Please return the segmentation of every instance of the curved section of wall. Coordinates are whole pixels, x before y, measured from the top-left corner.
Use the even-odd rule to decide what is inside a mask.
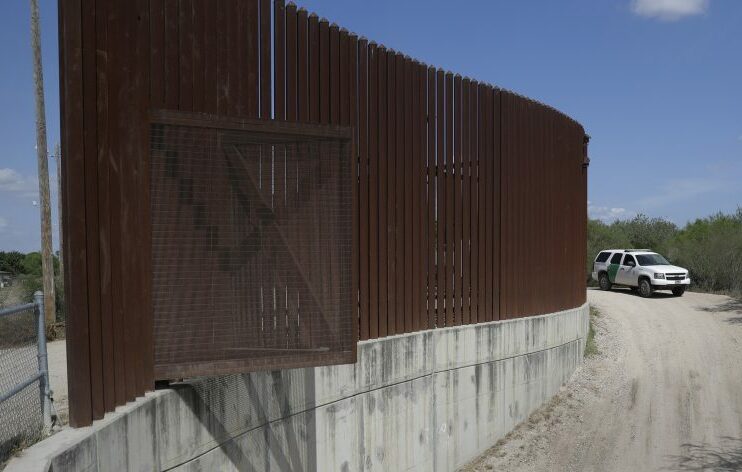
[[[585,301],[584,276],[587,203],[584,134],[581,125],[554,109],[483,82],[432,66],[352,33],[285,0],[219,0],[217,8],[197,0],[120,2],[98,1],[59,1],[61,126],[63,169],[65,279],[69,375],[70,425],[84,427],[153,388],[156,380],[167,380],[172,373],[156,368],[156,283],[177,283],[190,302],[203,308],[202,324],[177,339],[177,352],[195,351],[203,332],[236,332],[218,320],[226,308],[212,301],[221,297],[214,288],[198,296],[203,277],[186,257],[168,257],[168,278],[155,278],[157,260],[152,251],[156,198],[153,188],[151,119],[160,114],[208,115],[215,120],[285,121],[297,128],[310,124],[337,127],[352,134],[352,250],[346,255],[319,253],[331,269],[297,258],[302,278],[320,298],[338,298],[322,307],[354,325],[340,346],[393,335],[535,315],[579,306]],[[255,274],[250,258],[229,257],[243,265],[219,264],[237,293],[261,283],[234,316],[235,327],[260,317],[259,339],[281,339],[287,311],[303,319],[304,294],[266,310],[262,293],[294,293],[285,274]],[[273,184],[261,186],[264,202],[298,201],[299,170],[286,153],[273,149],[262,177]],[[211,248],[226,247],[226,235],[242,235],[227,218],[205,221],[201,243]],[[290,364],[274,350],[261,361],[260,368],[297,367],[331,362],[326,356],[294,356]],[[168,212],[201,221],[203,208],[189,196],[192,183],[184,178],[182,195]],[[193,362],[234,358],[237,351],[212,342],[214,351]],[[244,372],[248,365],[220,364],[220,372]],[[171,231],[157,241],[159,247],[176,247]],[[211,375],[215,370],[202,363],[196,374]],[[331,210],[314,206],[317,216]],[[296,255],[310,250],[295,246]],[[266,217],[255,229],[274,220]]]
[[[581,305],[586,299],[584,275],[578,269],[585,266],[587,229],[587,188],[586,135],[581,125],[555,109],[509,92],[502,92],[500,102],[501,168],[500,185],[501,207],[500,318],[511,318],[558,311]]]
[[[7,470],[48,470],[50,465],[55,472],[78,470],[306,470],[329,471],[393,470],[450,471],[479,455],[556,393],[581,361],[588,327],[588,306],[536,317],[418,332],[360,343],[358,364],[254,373],[197,381],[158,391],[120,409],[90,427],[64,431],[27,450],[22,457],[11,463]]]

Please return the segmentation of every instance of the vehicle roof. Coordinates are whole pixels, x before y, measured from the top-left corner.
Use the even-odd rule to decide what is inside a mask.
[[[656,254],[656,252],[648,249],[606,249],[599,252],[627,252],[633,254]]]

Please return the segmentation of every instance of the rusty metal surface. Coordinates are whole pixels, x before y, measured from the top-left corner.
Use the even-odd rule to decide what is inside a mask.
[[[586,170],[583,166],[583,150],[584,130],[579,124],[555,110],[523,97],[503,91],[501,113],[502,161],[501,165],[502,199],[502,248],[500,309],[504,319],[552,312],[581,305],[585,300],[585,285],[579,266],[585,262],[586,232]]]
[[[169,115],[175,119],[162,121],[162,113],[154,116],[151,132],[154,353],[155,374],[159,379],[300,365],[316,365],[348,361],[354,344],[350,286],[351,230],[351,185],[350,134],[340,130],[284,125],[265,126],[263,122],[226,122],[215,117]],[[276,185],[279,175],[285,184]]]
[[[153,269],[160,251],[154,251],[149,173],[151,167],[149,114],[154,108],[251,120],[260,117],[263,122],[344,124],[351,127],[348,193],[352,259],[348,263],[352,341],[417,330],[539,314],[580,305],[585,299],[582,271],[585,260],[587,175],[583,128],[570,118],[542,104],[425,64],[356,36],[283,0],[222,0],[210,8],[200,0],[136,0],[125,4],[103,0],[60,1],[60,87],[62,127],[64,228],[70,375],[70,424],[81,426],[152,388],[154,381],[185,370],[154,368],[171,363],[154,347],[165,334],[156,327]],[[281,142],[252,148],[252,153],[283,153],[282,167],[296,160],[300,172],[310,172],[314,166]],[[261,356],[263,368],[307,365],[304,357]],[[278,172],[272,180],[273,193],[288,195],[293,181]],[[208,373],[222,358],[208,358],[198,365],[195,353],[192,372]],[[256,367],[239,359],[230,362],[229,371]],[[244,277],[254,279],[263,266],[241,268]],[[338,265],[329,248],[323,248],[321,258]],[[228,198],[224,186],[214,189],[214,198]],[[322,226],[319,239],[329,239],[332,228]],[[353,361],[351,357],[324,358],[323,362]],[[299,302],[287,301],[286,310],[295,310]],[[212,126],[209,136],[225,133]]]

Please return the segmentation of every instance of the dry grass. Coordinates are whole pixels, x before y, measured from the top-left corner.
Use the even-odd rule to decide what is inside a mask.
[[[584,353],[585,357],[589,357],[597,355],[600,352],[595,341],[594,319],[601,316],[600,311],[596,308],[591,305],[590,308],[590,318],[589,329],[586,342],[585,349]]]

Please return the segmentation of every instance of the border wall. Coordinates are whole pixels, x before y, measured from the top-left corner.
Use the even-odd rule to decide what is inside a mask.
[[[61,112],[63,160],[62,183],[70,416],[72,426],[84,426],[153,389],[159,373],[155,324],[161,314],[154,309],[153,242],[151,119],[155,112],[198,114],[234,119],[345,128],[352,140],[352,222],[334,230],[347,232],[347,254],[327,259],[332,275],[349,271],[349,290],[341,289],[339,276],[327,281],[303,267],[303,281],[328,293],[341,293],[332,309],[344,317],[340,326],[353,326],[328,352],[316,350],[310,365],[318,366],[355,358],[356,341],[555,312],[583,305],[587,201],[587,139],[581,125],[553,108],[482,82],[434,67],[349,32],[283,0],[133,0],[63,0],[59,2]],[[235,315],[257,318],[256,325],[275,327],[295,305],[285,304]],[[217,329],[218,307],[205,304],[202,333]],[[262,370],[308,365],[287,363],[277,355],[260,363]],[[270,276],[261,293],[288,291],[280,276]],[[173,348],[185,352],[190,344],[203,342],[194,331]],[[290,188],[279,171],[273,178],[275,195]],[[197,280],[196,270],[184,263],[172,272]],[[184,198],[179,211],[198,213],[191,198]],[[245,362],[235,362],[231,372],[256,370]]]

